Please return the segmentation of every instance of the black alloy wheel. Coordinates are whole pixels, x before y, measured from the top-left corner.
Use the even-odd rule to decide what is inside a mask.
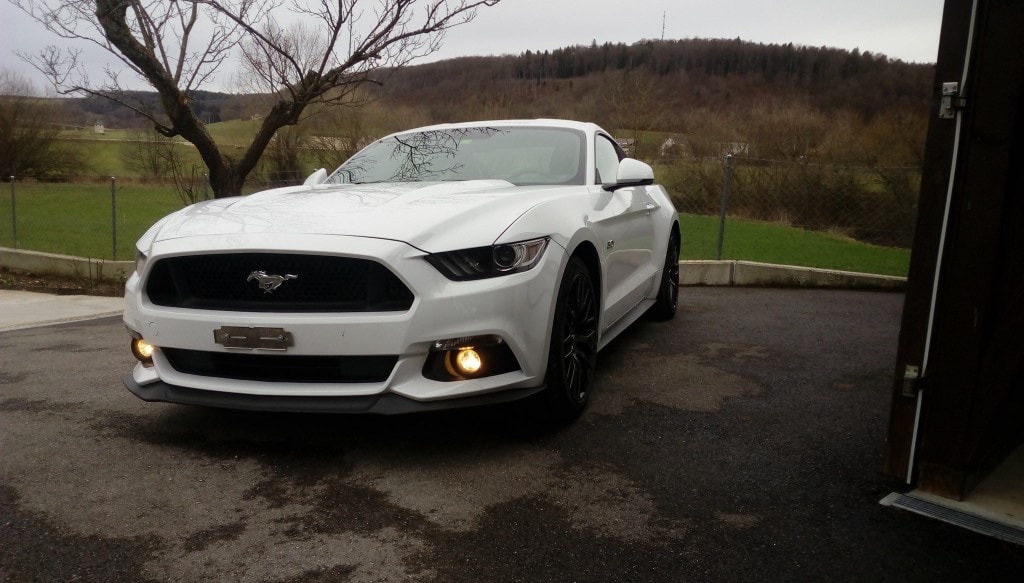
[[[679,235],[674,231],[670,236],[666,254],[662,277],[655,303],[650,309],[649,313],[655,320],[670,320],[676,315],[678,307],[679,283],[679,256],[680,248]]]
[[[580,415],[589,399],[596,360],[598,328],[598,300],[592,276],[580,258],[573,257],[568,264],[559,289],[554,318],[547,372],[547,392],[550,412],[559,418],[570,419]]]

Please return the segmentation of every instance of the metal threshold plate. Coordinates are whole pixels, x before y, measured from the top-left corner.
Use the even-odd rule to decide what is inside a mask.
[[[891,493],[879,502],[883,505],[895,507],[912,512],[1002,540],[1024,546],[1024,529],[985,518],[907,494]]]

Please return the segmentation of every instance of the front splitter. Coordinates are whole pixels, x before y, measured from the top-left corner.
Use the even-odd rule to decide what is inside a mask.
[[[500,391],[476,396],[430,401],[419,401],[392,393],[376,395],[343,397],[333,396],[328,397],[257,395],[195,389],[174,385],[161,381],[140,385],[130,374],[122,379],[127,389],[139,398],[149,402],[159,402],[253,411],[271,411],[291,413],[336,413],[393,415],[464,408],[505,403],[520,400],[543,390],[545,386]]]

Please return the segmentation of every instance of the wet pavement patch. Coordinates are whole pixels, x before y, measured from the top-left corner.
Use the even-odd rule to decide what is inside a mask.
[[[37,413],[51,411],[56,411],[64,408],[48,401],[39,399],[12,398],[8,399],[0,400],[0,411],[9,412],[32,412]]]
[[[85,536],[71,532],[57,522],[37,512],[27,511],[19,507],[19,497],[13,488],[0,484],[0,581],[8,582],[31,581],[116,581],[128,583],[154,581],[144,575],[144,565],[160,541],[155,537],[102,537],[93,535]]]
[[[432,541],[435,548],[453,549],[451,553],[434,553],[420,559],[436,571],[434,581],[500,581],[525,583],[551,581],[672,581],[679,564],[672,557],[676,554],[670,542],[631,543],[615,537],[604,536],[594,529],[576,528],[568,508],[545,495],[520,498],[488,507],[477,528],[469,532],[445,533]]]
[[[214,542],[231,541],[238,539],[244,531],[247,524],[243,521],[233,523],[215,526],[189,535],[182,541],[182,549],[188,553],[192,553],[202,551]]]
[[[22,382],[26,378],[27,374],[23,373],[12,373],[0,371],[0,385],[5,385],[17,383]]]

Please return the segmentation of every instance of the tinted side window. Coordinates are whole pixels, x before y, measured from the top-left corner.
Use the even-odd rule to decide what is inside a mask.
[[[614,182],[616,178],[620,155],[616,146],[610,139],[603,135],[597,135],[595,147],[596,183],[600,184]]]

